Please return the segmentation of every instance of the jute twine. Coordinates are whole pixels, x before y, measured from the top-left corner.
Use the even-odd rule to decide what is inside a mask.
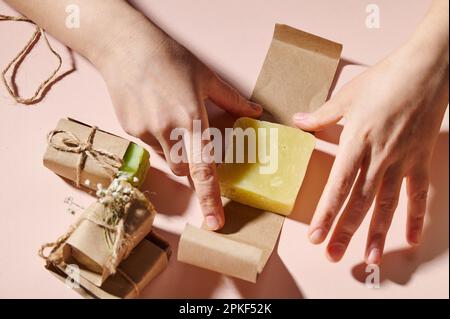
[[[88,157],[96,161],[99,165],[113,176],[122,165],[123,161],[119,156],[101,148],[93,148],[93,140],[98,127],[92,126],[86,142],[82,142],[75,134],[66,130],[53,130],[48,133],[47,139],[48,145],[59,151],[80,154],[76,168],[76,184],[78,188],[80,185],[81,173],[84,167],[86,160]],[[53,138],[58,134],[62,134],[63,136],[60,143]]]
[[[2,72],[2,80],[10,96],[14,98],[16,102],[27,105],[35,104],[41,100],[46,92],[58,78],[57,74],[62,65],[62,58],[52,47],[43,29],[27,18],[19,16],[9,16],[0,14],[0,21],[13,21],[26,22],[35,25],[35,30],[32,36],[27,43],[12,60]],[[42,82],[31,97],[25,98],[20,96],[14,80],[14,74],[33,47],[37,43],[42,36],[47,46],[53,55],[57,58],[58,62],[57,66],[47,79]],[[12,67],[13,74],[8,81],[7,74]]]
[[[130,240],[125,233],[124,221],[125,221],[128,215],[131,205],[129,202],[124,208],[124,213],[116,225],[109,225],[99,218],[91,216],[84,216],[78,219],[76,223],[70,226],[66,233],[60,236],[56,241],[43,244],[38,251],[38,255],[46,261],[56,264],[63,264],[62,256],[55,253],[69,238],[84,220],[88,220],[105,229],[110,232],[115,234],[115,238],[110,257],[103,266],[108,270],[110,274],[114,274],[119,261],[118,259],[121,249],[126,249],[124,255],[124,256],[128,256],[129,252]],[[51,248],[50,254],[45,254],[46,248]]]
[[[150,207],[150,204],[144,195],[136,191],[134,196],[124,207],[120,218],[116,225],[110,225],[104,222],[104,219],[99,217],[96,215],[86,215],[78,219],[77,222],[69,227],[68,231],[53,242],[43,244],[38,251],[38,255],[49,263],[57,265],[64,265],[62,254],[58,252],[59,248],[63,245],[84,220],[88,220],[105,229],[110,232],[115,233],[115,238],[110,256],[103,266],[107,269],[110,274],[114,274],[117,272],[134,286],[133,287],[138,296],[139,292],[139,287],[133,279],[127,274],[117,267],[120,262],[119,257],[122,250],[124,248],[123,259],[127,258],[131,251],[132,236],[125,233],[125,222],[129,214],[132,205],[136,200],[146,207]],[[46,254],[45,251],[49,248],[51,248],[50,254]],[[107,210],[107,214],[113,214],[114,212]]]

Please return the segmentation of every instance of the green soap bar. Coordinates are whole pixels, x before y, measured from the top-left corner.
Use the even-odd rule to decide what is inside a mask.
[[[123,164],[119,171],[126,173],[129,177],[129,180],[131,184],[136,187],[140,187],[145,179],[147,173],[150,166],[149,160],[150,156],[148,151],[142,147],[134,143],[130,143],[129,147],[127,149],[123,159]]]

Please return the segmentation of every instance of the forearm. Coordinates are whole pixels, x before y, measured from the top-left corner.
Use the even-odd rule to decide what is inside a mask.
[[[411,37],[407,44],[410,49],[414,50],[419,59],[427,66],[431,68],[437,68],[448,72],[449,58],[449,45],[448,41],[449,35],[449,0],[433,0],[431,5],[425,17]]]
[[[109,55],[114,50],[126,50],[126,46],[118,46],[117,43],[124,42],[131,43],[145,38],[157,45],[165,35],[160,29],[153,24],[144,16],[123,0],[38,0],[5,0],[8,4],[43,28],[57,39],[88,59],[94,64],[100,64],[105,55]],[[65,12],[67,5],[77,5],[80,10],[80,28],[70,28],[66,26],[66,19],[69,13]],[[142,33],[147,35],[141,38]]]

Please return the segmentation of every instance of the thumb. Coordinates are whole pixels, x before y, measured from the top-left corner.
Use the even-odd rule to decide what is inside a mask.
[[[237,90],[221,79],[216,76],[211,82],[210,84],[208,97],[216,104],[221,108],[230,113],[237,116],[258,117],[262,114],[262,107],[255,103],[248,100],[240,94]]]
[[[336,98],[329,100],[313,113],[298,113],[294,114],[293,119],[294,124],[299,128],[308,131],[319,131],[327,127],[336,123],[343,117],[344,111],[344,104],[340,98],[336,97]]]

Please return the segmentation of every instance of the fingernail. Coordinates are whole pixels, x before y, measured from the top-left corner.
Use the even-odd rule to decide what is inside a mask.
[[[420,243],[421,235],[421,231],[415,231],[410,234],[410,236],[409,241],[411,245],[418,245]]]
[[[327,252],[328,253],[328,257],[332,262],[336,262],[340,260],[341,259],[344,252],[344,246],[341,244],[333,244],[329,246]]]
[[[259,112],[262,112],[262,106],[256,103],[252,102],[250,102],[250,106],[255,110]]]
[[[214,216],[212,215],[208,215],[210,216],[206,216],[206,223],[210,231],[211,230],[217,230],[219,227],[219,223],[218,219]]]
[[[299,122],[303,122],[307,120],[308,118],[308,114],[306,113],[295,113],[293,117],[294,121]]]
[[[370,264],[376,264],[378,265],[381,261],[381,250],[377,248],[372,248],[370,252],[367,259],[367,263]]]
[[[321,228],[317,228],[319,229],[314,230],[309,237],[310,241],[314,244],[318,244],[322,242],[323,238],[324,232]]]

